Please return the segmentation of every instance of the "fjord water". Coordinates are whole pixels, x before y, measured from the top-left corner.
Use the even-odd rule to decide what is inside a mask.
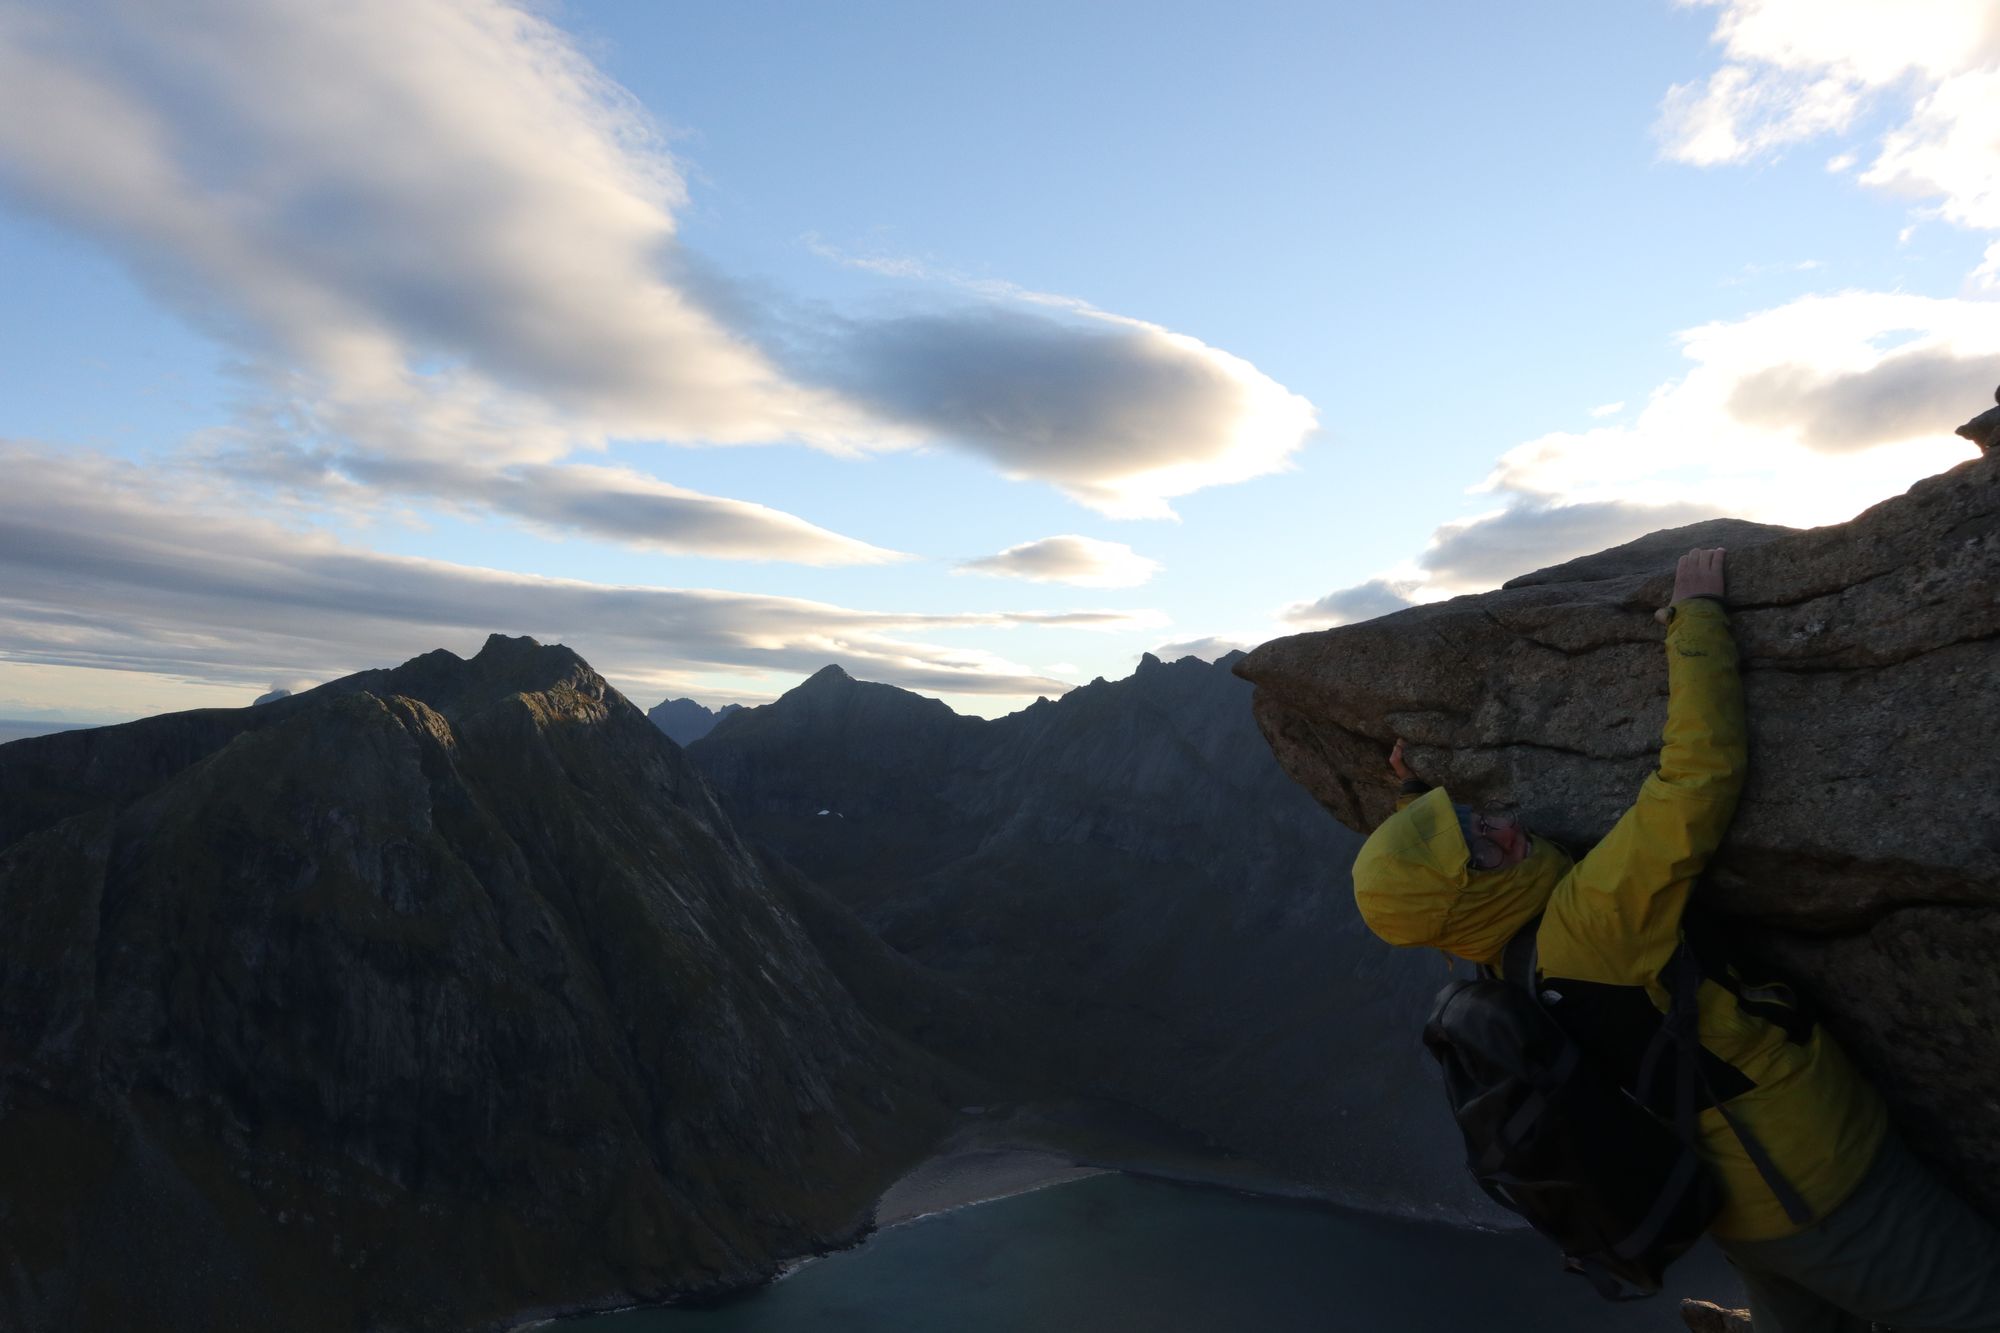
[[[1606,1304],[1579,1278],[1562,1274],[1552,1248],[1533,1234],[1478,1232],[1120,1175],[1107,1175],[931,1217],[877,1234],[860,1247],[813,1262],[777,1284],[713,1308],[633,1311],[563,1322],[562,1333],[928,1333],[1302,1333],[1338,1329],[1362,1333],[1616,1333],[1678,1328],[1678,1298],[1686,1294],[1740,1306],[1740,1289],[1721,1256],[1705,1244],[1675,1267],[1666,1293],[1644,1301]]]

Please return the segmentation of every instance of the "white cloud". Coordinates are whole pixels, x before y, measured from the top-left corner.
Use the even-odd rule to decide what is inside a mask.
[[[1052,308],[1049,300],[1022,299],[853,323],[832,346],[829,380],[886,417],[987,458],[1011,479],[1045,481],[1097,512],[1116,518],[1171,518],[1173,497],[1280,471],[1317,426],[1314,407],[1242,359],[1161,326],[1084,309]]]
[[[1602,418],[1615,415],[1625,410],[1626,404],[1623,400],[1619,400],[1594,407],[1589,410],[1589,415],[1595,418]]]
[[[1978,402],[1999,373],[1992,355],[1961,355],[1947,347],[1921,345],[1897,349],[1864,368],[1828,370],[1793,364],[1758,371],[1740,380],[1729,400],[1730,413],[1744,423],[1790,431],[1807,447],[1825,453],[1843,453],[1868,449],[1886,442],[1923,438],[1937,429],[1940,405]]]
[[[1311,602],[1292,605],[1277,613],[1280,620],[1293,624],[1312,627],[1325,627],[1362,622],[1417,604],[1415,594],[1423,587],[1424,579],[1420,576],[1415,578],[1376,577],[1358,585],[1338,590]]]
[[[1988,302],[1858,292],[1803,298],[1747,317],[1701,326],[1680,337],[1691,367],[1683,377],[1658,387],[1630,423],[1545,435],[1508,450],[1473,491],[1498,501],[1488,513],[1439,526],[1426,549],[1402,570],[1279,612],[1281,618],[1302,625],[1349,623],[1412,604],[1495,587],[1507,579],[1670,527],[1723,516],[1800,528],[1837,522],[1973,455],[1973,446],[1952,433],[1990,401],[2000,355],[2000,326]]]
[[[510,424],[519,412],[547,412],[550,427],[737,441],[816,430],[814,419],[840,405],[790,386],[753,345],[730,332],[672,277],[673,217],[686,189],[640,110],[543,19],[485,0],[356,0],[338,5],[209,0],[197,20],[183,9],[108,1],[8,16],[0,30],[0,169],[19,192],[123,252],[160,293],[226,335],[251,343],[276,338],[315,400],[342,414],[396,413],[421,403],[476,428]]]
[[[1247,651],[1254,645],[1234,638],[1217,636],[1204,637],[1161,644],[1151,650],[1158,658],[1170,662],[1189,655],[1211,663],[1234,652]]]
[[[1851,130],[1865,107],[1891,101],[1900,120],[1883,136],[1875,158],[1858,180],[1927,202],[1946,219],[1976,230],[2000,229],[2000,9],[1970,0],[1681,0],[1720,9],[1714,36],[1725,62],[1703,83],[1676,84],[1664,98],[1658,129],[1669,157],[1701,166],[1740,162],[1810,139]],[[1847,171],[1859,160],[1858,153],[1843,150],[1827,163],[1829,171]]]
[[[1977,289],[1989,291],[2000,290],[2000,241],[1996,241],[1985,250],[1982,263],[1972,273],[1970,281]]]
[[[952,572],[1016,578],[1030,581],[1098,588],[1121,588],[1142,585],[1160,569],[1159,562],[1139,555],[1126,545],[1066,533],[1013,546],[996,554],[961,562]]]
[[[1921,200],[1938,200],[1942,219],[1976,230],[2000,230],[2000,68],[1967,71],[1947,79],[1918,102],[1908,121],[1884,137],[1880,153],[1859,179],[1863,183]]]
[[[1109,515],[1168,517],[1173,496],[1277,470],[1313,427],[1313,409],[1243,361],[1181,333],[993,283],[927,313],[845,320],[750,298],[677,244],[675,214],[688,201],[683,175],[636,102],[544,17],[495,0],[207,0],[194,7],[82,0],[72,5],[0,12],[0,188],[103,243],[164,299],[237,350],[254,400],[221,449],[245,475],[283,468],[300,448],[346,471],[383,474],[415,462],[499,473],[476,490],[519,498],[518,468],[551,467],[620,438],[723,445],[795,440],[845,454],[942,442],[992,460],[1007,476],[1042,481]],[[582,515],[662,509],[662,482],[602,472],[568,479],[569,513],[559,521],[618,538],[624,520],[593,526]],[[702,545],[702,535],[741,530],[680,493],[678,548],[742,555],[742,542]],[[801,521],[778,515],[774,544],[810,559],[864,557],[864,548],[831,534],[805,541]]]
[[[1861,104],[1857,91],[1841,79],[1804,77],[1789,73],[1758,76],[1745,66],[1732,64],[1717,71],[1701,86],[1691,83],[1674,85],[1663,100],[1660,129],[1672,158],[1700,166],[1742,161],[1792,143],[1847,128]]]
[[[1631,425],[1543,436],[1508,451],[1478,489],[1545,505],[1600,501],[1713,504],[1736,516],[1800,527],[1841,520],[1922,477],[1964,459],[1968,446],[1950,433],[1983,403],[1975,365],[2000,357],[2000,326],[1986,302],[1854,292],[1803,298],[1736,320],[1711,323],[1680,335],[1691,368],[1683,378],[1659,387]]]
[[[1105,311],[1075,296],[1035,291],[1010,282],[968,276],[921,259],[889,256],[854,257],[812,236],[806,242],[814,252],[844,266],[964,293],[977,300],[849,324],[816,350],[822,377],[911,429],[933,433],[994,461],[1011,478],[1049,482],[1080,503],[1115,518],[1173,518],[1172,498],[1280,471],[1317,427],[1317,409],[1240,358],[1153,323]]]
[[[941,646],[926,637],[968,629],[1055,627],[1127,631],[1164,625],[1166,617],[1145,609],[926,614],[868,611],[794,598],[706,590],[591,584],[376,553],[219,506],[217,493],[185,478],[106,458],[0,443],[0,467],[11,482],[0,494],[0,658],[19,662],[134,671],[204,683],[259,687],[272,678],[325,679],[355,669],[393,663],[438,646],[469,652],[494,631],[568,642],[614,679],[655,681],[691,671],[807,673],[836,660],[871,678],[929,691],[1024,697],[1061,692],[1065,684],[983,650]]]
[[[1655,505],[1636,501],[1598,500],[1564,504],[1518,499],[1494,515],[1440,527],[1417,563],[1428,574],[1428,587],[1456,592],[1490,589],[1514,577],[1614,546],[1651,531],[1681,526],[1724,515],[1720,506],[1693,501]]]

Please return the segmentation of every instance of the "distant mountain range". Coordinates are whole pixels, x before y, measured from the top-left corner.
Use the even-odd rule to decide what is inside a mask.
[[[1137,1104],[1312,1186],[1372,1204],[1462,1216],[1478,1212],[1415,1028],[1445,973],[1437,958],[1390,951],[1365,930],[1353,909],[1348,871],[1360,841],[1283,774],[1249,714],[1250,685],[1232,675],[1235,652],[1212,663],[1144,657],[1132,678],[1091,684],[995,721],[957,715],[941,702],[826,668],[772,704],[735,713],[688,750],[742,830],[799,869],[903,955],[996,1000],[1030,1026],[1044,1066],[1075,1088]]]
[[[0,1327],[40,1330],[497,1326],[532,1311],[624,1304],[738,1287],[866,1228],[874,1199],[971,1104],[1090,1095],[1135,1106],[1321,1193],[1450,1217],[1474,1210],[1415,1030],[1436,964],[1383,949],[1354,920],[1346,875],[1357,841],[1279,772],[1229,665],[1146,658],[1130,680],[1094,683],[995,722],[829,667],[769,706],[710,714],[713,729],[684,751],[569,650],[496,636],[470,661],[440,652],[241,709],[198,710],[0,747],[0,1180],[9,1182],[0,1220]]]
[[[64,731],[91,727],[96,724],[30,719],[0,719],[0,745],[16,740]]]
[[[721,719],[742,709],[741,705],[727,704],[713,711],[690,698],[677,698],[664,701],[647,711],[648,718],[679,745],[686,746],[708,734]]]

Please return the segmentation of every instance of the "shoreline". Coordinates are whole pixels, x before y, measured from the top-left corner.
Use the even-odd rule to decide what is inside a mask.
[[[1484,1225],[1447,1210],[1410,1201],[1386,1201],[1359,1190],[1312,1186],[1216,1147],[1178,1127],[1134,1109],[1110,1103],[1066,1102],[963,1108],[968,1119],[892,1185],[879,1198],[871,1230],[887,1229],[919,1218],[1113,1172],[1187,1185],[1323,1204],[1376,1216],[1495,1233],[1516,1228]]]
[[[946,1213],[1116,1173],[1194,1187],[1320,1204],[1377,1217],[1491,1233],[1516,1229],[1487,1226],[1416,1204],[1389,1205],[1360,1193],[1314,1187],[1283,1176],[1249,1159],[1233,1156],[1164,1121],[1113,1103],[1063,1102],[961,1108],[965,1121],[881,1192],[867,1223],[846,1241],[783,1261],[766,1281],[742,1288],[744,1294],[780,1281],[817,1262],[863,1245],[874,1235]],[[560,1320],[639,1309],[668,1309],[675,1301],[542,1313],[496,1326],[510,1333],[547,1328]]]
[[[877,1202],[873,1230],[886,1230],[937,1215],[1114,1172],[1117,1168],[1079,1164],[1068,1156],[1040,1148],[998,1146],[944,1152],[923,1161],[891,1185]]]

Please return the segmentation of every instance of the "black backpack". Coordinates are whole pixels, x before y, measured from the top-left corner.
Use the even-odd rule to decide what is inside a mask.
[[[1451,1107],[1466,1142],[1469,1168],[1486,1193],[1561,1246],[1567,1271],[1583,1274],[1606,1299],[1625,1300],[1658,1294],[1665,1267],[1697,1242],[1721,1206],[1720,1186],[1696,1150],[1699,1091],[1708,1087],[1699,1057],[1697,993],[1704,969],[1685,941],[1662,972],[1674,999],[1640,1063],[1639,1087],[1651,1088],[1661,1060],[1674,1060],[1672,1122],[1656,1115],[1591,1061],[1536,997],[1536,918],[1515,936],[1504,953],[1506,981],[1484,967],[1480,979],[1454,981],[1439,992],[1424,1031],[1425,1044],[1441,1063]],[[1790,1215],[1802,1223],[1812,1216],[1757,1141],[1710,1092],[1708,1102],[1717,1105]]]

